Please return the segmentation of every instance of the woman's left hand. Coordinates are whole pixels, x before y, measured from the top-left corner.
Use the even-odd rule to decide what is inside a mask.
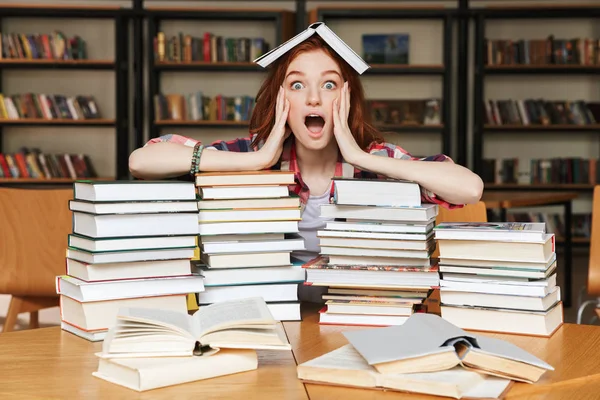
[[[343,158],[347,162],[354,165],[360,157],[362,155],[366,154],[358,145],[352,134],[348,124],[348,120],[350,108],[350,95],[347,81],[345,82],[341,92],[341,96],[333,101],[333,117],[334,125],[333,132]]]

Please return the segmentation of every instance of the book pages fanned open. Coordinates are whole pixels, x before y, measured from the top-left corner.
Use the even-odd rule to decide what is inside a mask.
[[[297,368],[298,378],[308,383],[313,383],[344,386],[361,388],[393,390],[449,397],[460,399],[495,399],[502,398],[511,384],[511,380],[482,374],[459,367],[455,367],[444,371],[403,374],[383,374],[379,372],[364,359],[351,345],[347,344],[335,350],[301,364]]]
[[[254,60],[254,61],[264,68],[271,64],[293,48],[301,43],[316,33],[341,57],[354,69],[360,74],[367,70],[370,66],[353,50],[328,27],[322,22],[317,22],[308,26],[308,28],[287,41]]]
[[[512,343],[502,340],[468,333],[436,315],[419,313],[411,315],[403,325],[399,326],[351,331],[342,333],[368,363],[381,373],[405,373],[439,371],[459,366],[475,370],[481,373],[526,382],[535,382],[547,371],[555,370],[552,366]]]

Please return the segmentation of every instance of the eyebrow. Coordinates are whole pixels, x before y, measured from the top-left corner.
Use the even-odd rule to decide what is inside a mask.
[[[341,77],[341,75],[338,71],[334,70],[329,70],[322,72],[322,74],[320,75],[335,74]],[[291,71],[286,75],[286,78],[292,75],[305,75],[303,72],[295,70]]]

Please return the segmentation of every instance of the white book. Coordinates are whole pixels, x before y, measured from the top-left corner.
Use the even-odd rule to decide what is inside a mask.
[[[358,256],[387,257],[394,258],[392,257],[405,258],[413,258],[428,259],[431,252],[430,250],[410,250],[388,249],[366,248],[337,247],[329,246],[321,246],[321,254],[325,255],[348,256]]]
[[[449,222],[437,225],[434,229],[436,239],[461,240],[500,241],[538,242],[544,240],[546,233],[546,223],[504,222]]]
[[[370,250],[380,249],[405,250],[429,250],[436,246],[434,240],[424,241],[407,241],[401,240],[371,239],[353,238],[319,237],[320,246],[346,247],[361,248],[366,248]]]
[[[252,186],[231,186],[209,187],[199,187],[198,192],[201,198],[209,200],[242,199],[253,199],[272,198],[289,197],[289,190],[287,186],[271,185],[256,185]]]
[[[108,331],[109,330],[87,331],[83,330],[76,327],[64,321],[61,321],[61,329],[65,331],[92,342],[96,342],[103,341]]]
[[[333,221],[327,222],[325,230],[330,230],[352,232],[370,232],[393,233],[397,233],[408,234],[413,233],[426,234],[428,235],[433,233],[432,229],[433,229],[435,222],[434,220],[426,224],[412,223],[396,223],[389,221],[368,221],[364,220],[360,221],[352,221],[350,218],[345,221]]]
[[[243,285],[250,284],[285,283],[301,283],[305,281],[305,270],[299,265],[291,265],[289,266],[266,267],[254,268],[230,269],[210,269],[200,271],[204,278],[204,284],[206,287],[215,286]]]
[[[240,209],[273,208],[295,208],[300,207],[299,196],[291,196],[289,197],[254,199],[236,199],[214,200],[198,200],[197,205],[199,210],[222,209]]]
[[[354,51],[330,29],[322,22],[317,22],[308,26],[308,28],[287,41],[254,60],[256,63],[265,68],[290,50],[316,33],[340,56],[361,75],[370,66]]]
[[[298,300],[298,283],[285,283],[283,284],[259,284],[232,286],[222,286],[208,287],[202,292],[198,293],[198,301],[199,305],[204,305],[216,302],[260,296],[267,302],[293,302]]]
[[[199,239],[201,245],[209,243],[227,243],[234,242],[257,241],[266,241],[281,240],[285,239],[285,233],[270,233],[264,234],[260,233],[258,234],[225,234],[206,236],[200,236]]]
[[[108,300],[149,296],[157,296],[173,294],[180,294],[197,293],[204,290],[203,280],[201,276],[196,275],[180,277],[172,277],[156,279],[136,279],[93,282],[87,282],[66,275],[56,276],[56,293],[70,297],[81,302]]]
[[[131,251],[99,252],[94,253],[71,248],[67,248],[67,257],[84,263],[93,264],[116,263],[143,261],[165,260],[178,259],[185,259],[189,262],[194,256],[194,248],[170,249],[137,250]]]
[[[329,204],[324,204],[320,206],[320,216],[328,218],[346,218],[370,220],[403,221],[428,221],[436,216],[438,212],[437,204],[424,204],[420,207],[390,207],[368,206],[357,206]]]
[[[301,321],[300,302],[286,302],[284,303],[267,303],[267,306],[272,315],[275,320],[280,321]]]
[[[415,182],[400,180],[385,180],[350,178],[338,178],[333,178],[334,190],[334,203],[341,205],[382,206],[387,207],[400,207],[421,206],[421,187]]]
[[[143,261],[104,263],[100,264],[94,263],[88,263],[69,258],[67,258],[67,266],[66,271],[67,275],[86,281],[98,281],[124,279],[149,278],[158,277],[191,275],[191,263],[189,259],[174,259]]]
[[[98,202],[133,201],[154,201],[161,200],[165,201],[188,200],[196,200],[196,190],[193,182],[169,181],[130,180],[114,181],[88,181],[82,180],[74,183],[74,199]]]
[[[443,287],[440,290],[440,300],[442,305],[469,306],[495,308],[518,309],[526,311],[545,311],[551,308],[551,306],[562,300],[561,297],[560,287],[556,285],[549,294],[543,297],[493,294],[489,293],[481,293],[454,291],[451,289]]]
[[[98,202],[75,200],[69,200],[69,210],[95,214],[124,214],[145,213],[178,212],[197,212],[197,201],[157,201],[117,202]]]
[[[252,222],[229,222],[207,223],[196,223],[198,232],[201,235],[243,234],[281,233],[298,233],[298,221],[254,221]]]
[[[202,261],[207,264],[209,268],[243,268],[279,266],[291,265],[291,252],[272,252],[270,253],[247,253],[225,254],[202,254],[201,257]]]
[[[62,321],[66,322],[76,327],[85,331],[104,331],[114,326],[117,316],[120,307],[135,307],[165,310],[169,310],[183,313],[187,312],[187,294],[180,294],[178,295],[156,296],[89,302],[80,302],[64,295],[60,295],[60,312]]]
[[[138,236],[189,235],[197,233],[198,218],[197,213],[171,213],[149,214],[119,214],[99,215],[77,212],[73,212],[73,233],[93,238],[98,238]]]
[[[300,208],[272,208],[274,209],[230,210],[201,210],[198,214],[198,222],[232,222],[255,221],[291,220],[301,220],[301,215]]]
[[[326,229],[317,231],[317,236],[321,238],[352,238],[375,239],[383,239],[409,241],[424,241],[433,238],[433,232],[425,233],[399,233],[377,232],[368,232],[347,230],[333,230]]]
[[[74,234],[69,234],[68,239],[68,246],[82,250],[93,252],[128,250],[156,249],[196,247],[196,235],[182,236],[167,236],[145,237],[102,238],[91,238]]]
[[[225,242],[203,243],[201,246],[202,251],[207,254],[245,253],[254,253],[279,252],[290,251],[305,250],[304,238],[289,239],[261,241]]]

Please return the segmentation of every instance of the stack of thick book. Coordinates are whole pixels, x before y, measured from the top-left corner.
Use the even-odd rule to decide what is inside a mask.
[[[98,370],[92,373],[96,377],[140,392],[163,387],[258,369],[257,350],[292,350],[281,324],[274,319],[263,299],[259,297],[254,297],[212,304],[201,308],[191,316],[186,313],[176,311],[125,307],[120,309],[104,341],[101,352],[95,354],[99,359]]]
[[[521,348],[502,340],[468,333],[433,314],[418,313],[411,316],[404,325],[342,332],[350,343],[297,366],[298,378],[306,382],[372,389],[392,390],[457,398],[502,399],[513,381],[536,383],[545,372],[555,370],[552,366]]]
[[[194,184],[190,182],[162,181],[128,181],[106,182],[79,181],[74,184],[74,197],[68,205],[73,214],[73,229],[68,238],[68,247],[66,251],[66,275],[56,277],[56,290],[60,297],[61,325],[63,329],[92,341],[102,340],[116,319],[117,312],[120,307],[138,307],[187,312],[186,295],[203,291],[203,280],[201,276],[192,274],[191,259],[194,253],[198,215]]]
[[[318,231],[321,250],[321,256],[304,265],[307,272],[307,285],[328,286],[328,293],[323,295],[326,305],[320,314],[320,323],[370,325],[398,325],[404,323],[409,316],[417,310],[434,287],[440,283],[437,267],[430,265],[430,257],[435,247],[432,231],[438,210],[436,204],[421,204],[421,189],[417,183],[404,181],[334,178],[334,204],[321,205],[321,216],[329,219],[324,230]]]
[[[442,223],[434,228],[440,256],[439,267],[441,275],[440,288],[441,316],[454,324],[466,329],[546,336],[550,336],[563,322],[563,311],[556,271],[555,235],[547,233],[545,223],[494,222],[466,223]]]
[[[294,173],[283,171],[255,171],[228,173],[200,173],[195,177],[199,198],[198,231],[200,235],[201,262],[198,266],[203,277],[206,290],[198,295],[199,306],[239,298],[257,296],[263,297],[276,320],[300,320],[300,304],[298,300],[298,283],[304,282],[305,274],[300,263],[294,261],[291,256],[292,250],[304,250],[304,241],[298,234],[298,222],[301,218],[299,198],[291,195],[287,185],[294,184]]]

